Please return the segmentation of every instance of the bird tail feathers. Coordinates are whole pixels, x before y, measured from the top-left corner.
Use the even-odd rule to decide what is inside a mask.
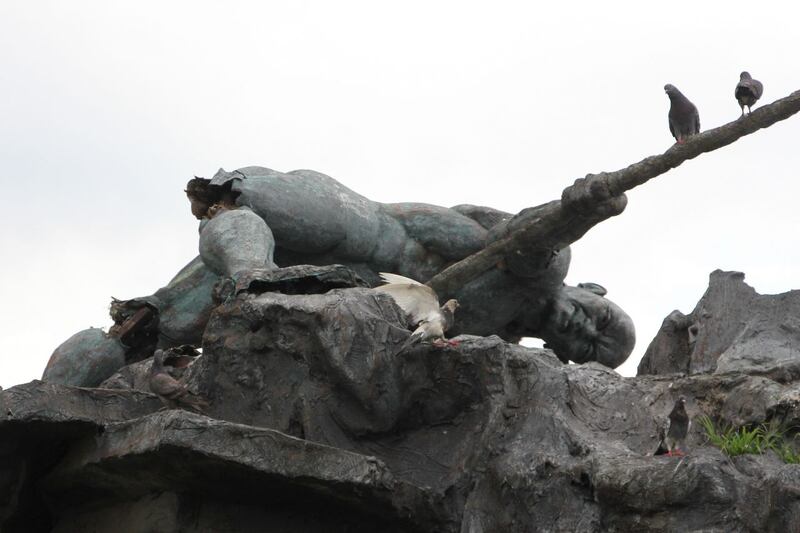
[[[422,285],[421,283],[413,279],[396,274],[391,273],[381,272],[379,274],[382,280],[387,283],[392,284],[403,284],[418,285]]]
[[[209,402],[199,395],[189,392],[180,398],[179,402],[184,406],[196,411],[200,413],[204,413],[206,409],[210,406]]]

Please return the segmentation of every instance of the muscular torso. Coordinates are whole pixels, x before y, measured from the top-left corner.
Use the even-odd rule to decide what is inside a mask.
[[[234,180],[233,190],[239,193],[236,204],[249,207],[265,221],[274,235],[276,247],[275,260],[279,266],[298,263],[321,264],[340,263],[366,266],[374,272],[388,271],[425,281],[448,265],[482,249],[488,231],[474,220],[452,209],[421,203],[383,204],[365,198],[325,175],[309,170],[282,173],[259,167],[248,167],[227,175]]]

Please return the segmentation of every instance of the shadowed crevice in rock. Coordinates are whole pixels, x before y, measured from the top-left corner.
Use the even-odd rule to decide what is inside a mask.
[[[294,438],[276,431],[214,420],[182,411],[169,411],[107,426],[102,435],[77,442],[66,457],[44,480],[44,486],[57,516],[74,514],[89,501],[121,502],[137,500],[151,494],[173,492],[201,507],[206,502],[235,502],[240,505],[259,506],[267,502],[267,508],[298,512],[303,510],[323,523],[348,525],[364,532],[370,527],[384,529],[389,526],[398,531],[413,529],[406,515],[412,507],[417,513],[425,511],[424,495],[417,489],[398,482],[384,464],[376,459]]]
[[[291,295],[314,294],[323,294],[334,289],[358,287],[370,287],[368,283],[360,278],[353,270],[341,265],[329,265],[324,267],[309,265],[298,265],[276,269],[266,269],[250,270],[237,277],[236,284],[236,294],[244,293],[259,294],[266,292],[274,292]]]
[[[75,441],[85,437],[91,438],[103,430],[105,424],[137,417],[156,410],[159,403],[153,396],[134,390],[116,390],[76,388],[35,381],[18,386],[0,392],[0,523],[4,532],[26,532],[51,531],[56,521],[48,509],[48,498],[41,490],[40,481],[53,467],[59,463]]]

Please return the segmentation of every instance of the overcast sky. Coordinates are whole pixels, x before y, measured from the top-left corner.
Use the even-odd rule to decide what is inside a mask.
[[[465,203],[489,205],[512,212],[560,197],[562,189],[589,172],[613,171],[671,146],[664,84],[673,83],[698,106],[703,129],[735,120],[741,112],[732,94],[740,71],[747,70],[765,85],[764,104],[800,89],[800,9],[797,3],[609,2],[553,2],[545,8],[534,2],[346,2],[342,1],[202,2],[57,2],[3,0],[0,4],[0,169],[6,201],[0,213],[0,387],[38,379],[53,349],[77,331],[92,326],[108,328],[108,301],[151,294],[197,254],[197,225],[182,189],[193,175],[211,177],[217,169],[259,165],[285,171],[307,167],[327,174],[367,197],[383,202],[418,201],[448,206]],[[637,327],[637,347],[620,372],[630,376],[666,314],[676,308],[689,313],[707,286],[708,274],[716,268],[745,271],[746,281],[763,294],[798,289],[800,115],[716,151],[697,158],[629,193],[628,210],[598,226],[575,245],[568,283],[592,281],[606,286],[612,299],[631,315]]]

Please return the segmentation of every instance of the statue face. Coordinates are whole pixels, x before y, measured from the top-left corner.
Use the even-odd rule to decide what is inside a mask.
[[[635,331],[633,323],[629,316],[614,303],[584,288],[564,286],[554,299],[552,307],[546,319],[541,332],[541,337],[560,359],[581,363],[596,361],[613,368],[623,363],[631,353],[635,343]]]

